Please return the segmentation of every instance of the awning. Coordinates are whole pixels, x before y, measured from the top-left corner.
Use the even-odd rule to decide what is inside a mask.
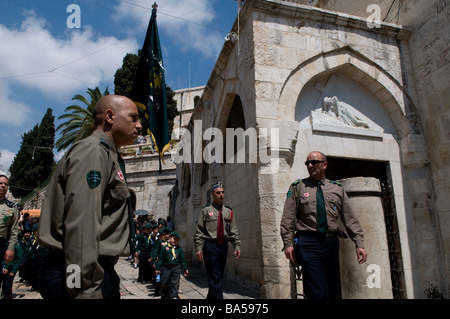
[[[31,218],[36,217],[40,217],[41,211],[40,209],[30,209],[28,210],[22,210],[22,215],[26,213],[28,213],[29,214]]]

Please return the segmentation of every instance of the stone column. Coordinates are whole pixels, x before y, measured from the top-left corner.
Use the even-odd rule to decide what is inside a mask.
[[[347,193],[353,208],[356,213],[364,231],[365,247],[368,254],[368,258],[366,264],[358,264],[354,244],[350,239],[340,239],[340,244],[341,290],[343,299],[365,298],[372,299],[393,299],[388,246],[383,208],[381,198],[381,188],[379,180],[375,178],[357,177],[339,180]]]

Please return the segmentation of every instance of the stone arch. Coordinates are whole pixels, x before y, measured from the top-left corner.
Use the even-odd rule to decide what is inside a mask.
[[[383,105],[397,127],[396,126],[400,138],[406,137],[410,134],[423,134],[423,130],[415,119],[418,118],[412,99],[408,95],[404,87],[391,75],[381,67],[360,53],[355,51],[348,46],[343,48],[319,54],[302,63],[296,68],[291,73],[287,78],[281,90],[279,101],[279,119],[289,121],[294,118],[295,107],[297,98],[305,85],[316,77],[321,76],[327,72],[331,73],[339,71],[347,76],[351,79],[359,83],[372,93]]]
[[[338,134],[315,134],[311,131],[300,128],[292,129],[288,138],[298,140],[293,162],[289,162],[288,177],[292,171],[302,176],[307,173],[302,163],[311,147],[317,146],[317,141],[321,140],[331,155],[349,158],[378,160],[388,162],[391,170],[396,211],[400,226],[399,233],[404,251],[402,253],[405,263],[405,275],[412,280],[411,285],[407,287],[407,295],[411,297],[424,295],[420,290],[422,277],[426,277],[426,270],[421,268],[421,259],[430,258],[435,258],[437,251],[432,249],[425,250],[420,244],[422,234],[417,233],[418,227],[422,227],[414,220],[424,212],[414,206],[412,200],[416,194],[420,196],[430,196],[429,191],[425,194],[409,187],[416,182],[423,183],[422,177],[416,176],[417,169],[423,169],[424,179],[429,176],[428,163],[428,151],[418,113],[412,99],[408,94],[406,87],[380,66],[360,53],[356,52],[349,47],[319,54],[307,60],[292,71],[284,83],[280,94],[278,114],[280,121],[288,125],[295,124],[295,112],[297,101],[305,87],[316,80],[327,75],[335,74],[341,74],[359,84],[378,100],[395,126],[395,135],[383,136],[383,143],[379,143],[369,139],[355,140],[340,147],[336,142],[342,137]],[[363,148],[369,144],[373,146],[370,150],[371,154],[362,158]],[[434,227],[432,219],[426,224],[430,229]],[[385,145],[378,149],[376,145]],[[410,251],[411,247],[418,251]]]

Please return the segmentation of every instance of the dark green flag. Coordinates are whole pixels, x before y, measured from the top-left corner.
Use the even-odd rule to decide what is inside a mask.
[[[165,151],[169,146],[168,121],[167,112],[165,74],[156,19],[157,5],[155,1],[151,16],[134,81],[131,97],[139,108],[144,111],[146,121],[143,124],[143,130],[152,136],[161,160]]]

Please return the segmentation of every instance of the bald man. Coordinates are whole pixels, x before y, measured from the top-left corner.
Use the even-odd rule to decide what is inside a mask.
[[[361,264],[367,261],[367,254],[364,248],[364,233],[355,212],[351,206],[346,193],[340,183],[327,179],[324,174],[328,164],[325,154],[318,151],[314,151],[308,154],[305,164],[309,173],[309,177],[297,180],[291,184],[287,194],[280,226],[280,233],[283,241],[285,257],[292,262],[298,262],[302,267],[304,293],[307,299],[336,299],[338,295],[338,289],[340,272],[339,267],[339,238],[344,232],[355,244],[357,260]],[[342,223],[344,229],[339,228]]]
[[[96,129],[90,136],[75,143],[58,163],[47,190],[43,204],[38,239],[41,245],[49,247],[50,252],[45,260],[40,280],[42,297],[51,299],[72,298],[99,298],[109,299],[120,298],[119,286],[120,280],[113,267],[119,256],[129,256],[131,252],[130,235],[131,223],[130,194],[126,182],[123,161],[117,151],[122,146],[132,144],[142,128],[136,106],[133,101],[123,96],[107,95],[100,99],[94,109]]]

